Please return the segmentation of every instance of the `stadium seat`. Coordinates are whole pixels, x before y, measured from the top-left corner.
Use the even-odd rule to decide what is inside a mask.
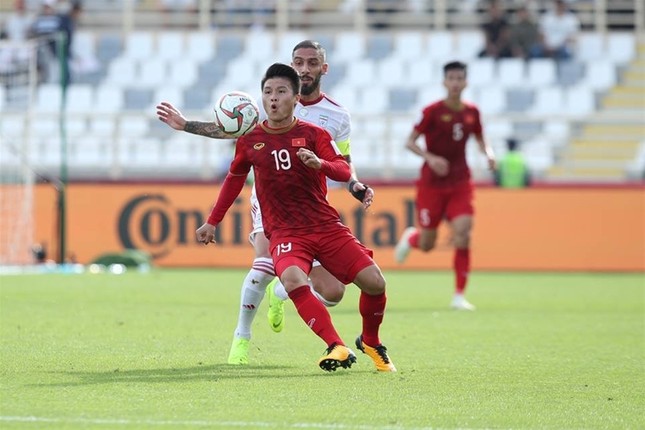
[[[358,58],[362,58],[365,56],[366,48],[365,38],[360,33],[351,31],[337,33],[335,44],[335,48],[330,59],[332,62],[350,62],[354,59]]]
[[[193,85],[197,82],[198,76],[198,71],[196,63],[191,60],[184,60],[180,61],[174,61],[169,63],[168,84],[175,85],[185,88]]]
[[[155,89],[153,94],[153,98],[152,102],[147,111],[150,112],[154,112],[157,104],[163,101],[171,102],[176,108],[180,109],[184,109],[184,96],[182,88],[175,86],[162,86]]]
[[[585,86],[580,85],[565,89],[565,112],[569,115],[577,117],[584,116],[593,113],[596,108],[595,95],[593,90]]]
[[[542,129],[542,134],[550,141],[557,143],[562,143],[566,141],[569,137],[571,132],[569,122],[564,120],[550,120],[544,122]]]
[[[590,63],[603,58],[605,55],[605,42],[604,35],[599,32],[582,32],[577,36],[575,58],[581,61]]]
[[[68,139],[72,140],[76,138],[86,136],[88,129],[87,121],[85,117],[73,116],[71,115],[67,117],[65,123],[65,127],[66,135]]]
[[[163,60],[170,62],[183,62],[186,49],[185,36],[183,32],[169,31],[165,31],[157,34],[156,47],[154,57]],[[180,57],[182,61],[177,61]]]
[[[407,32],[402,32],[394,35],[392,52],[390,58],[397,62],[408,61],[418,62],[418,59],[423,57],[424,51],[424,38],[422,33],[418,32]]]
[[[542,116],[566,114],[565,99],[562,88],[555,86],[551,87],[543,88],[535,92],[535,100],[529,111],[532,114]]]
[[[496,83],[506,88],[521,87],[525,85],[526,81],[526,65],[524,60],[519,58],[504,58],[497,61]]]
[[[0,118],[0,136],[2,136],[5,142],[17,140],[13,138],[21,137],[25,134],[27,118],[21,114],[15,114],[3,112]]]
[[[339,103],[349,110],[350,113],[357,112],[360,107],[360,102],[357,88],[350,84],[342,83],[335,86],[330,90],[330,94],[333,94],[333,98]]]
[[[107,74],[104,82],[109,84],[123,87],[131,84],[136,81],[138,71],[137,62],[127,57],[120,57],[115,59],[108,65]]]
[[[485,40],[483,32],[479,30],[475,30],[471,31],[461,31],[457,33],[455,50],[454,54],[456,58],[468,63],[471,60],[477,58],[480,51],[484,48]]]
[[[620,32],[610,32],[607,36],[607,40],[606,57],[613,61],[615,64],[623,65],[629,62],[635,57],[636,51],[636,42],[634,33]]]
[[[289,64],[291,61],[293,48],[298,43],[311,37],[306,33],[298,31],[288,31],[278,38],[277,42],[277,46],[274,52],[274,61],[280,61]],[[328,50],[328,59],[332,49],[331,44],[323,44],[323,47]],[[322,43],[320,39],[315,39]],[[268,66],[270,62],[265,65]]]
[[[478,88],[487,86],[495,80],[495,60],[491,58],[478,58],[469,62],[468,67],[468,83],[470,87]]]
[[[126,137],[122,137],[118,139],[118,148],[117,157],[119,164],[127,171],[134,172],[158,170],[161,162],[161,143],[158,139],[147,137],[135,137],[130,136]]]
[[[372,59],[376,61],[381,60],[388,57],[392,49],[392,37],[388,34],[381,34],[377,33],[369,36],[366,41],[366,58]]]
[[[67,91],[66,106],[67,111],[71,113],[84,113],[86,114],[94,108],[94,87],[88,84],[73,84],[69,86]]]
[[[404,84],[410,85],[412,87],[424,87],[435,83],[439,78],[439,67],[435,67],[434,63],[429,61],[420,61],[416,60],[410,60],[406,62],[404,68],[406,72]]]
[[[153,57],[155,53],[153,35],[151,32],[143,31],[133,31],[135,32],[127,33],[125,41],[125,47],[123,56],[129,59],[136,60],[144,60]]]
[[[376,64],[374,60],[368,59],[363,59],[360,61],[349,62],[345,77],[345,82],[350,85],[360,88],[373,86],[373,81],[376,76]]]
[[[62,105],[62,90],[60,85],[56,84],[42,84],[37,90],[36,103],[34,107],[35,112],[40,113],[58,113]]]
[[[537,138],[524,142],[520,149],[521,153],[525,156],[527,165],[532,172],[540,175],[554,164],[554,156],[552,148],[549,142],[542,139]]]
[[[99,137],[113,137],[115,133],[116,129],[116,122],[112,116],[95,116],[90,120],[89,125],[88,131],[90,136]]]
[[[216,47],[213,32],[207,31],[205,32],[189,32],[186,38],[186,49],[185,53],[186,58],[198,62],[202,62],[212,58],[216,52]]]
[[[240,56],[251,59],[256,63],[265,63],[268,65],[276,61],[274,52],[275,50],[274,46],[275,42],[273,33],[255,30],[249,32],[246,36],[244,44],[244,49]],[[288,57],[282,61],[286,61],[291,57]]]
[[[425,55],[421,58],[428,58],[434,62],[442,65],[445,62],[454,58],[455,50],[455,46],[453,34],[447,31],[436,31],[428,34]]]
[[[616,65],[612,62],[608,60],[600,60],[592,63],[588,63],[583,83],[591,89],[598,91],[604,91],[615,85],[617,82],[617,76]]]
[[[156,59],[148,59],[141,62],[139,67],[139,71],[133,83],[132,81],[129,86],[134,86],[140,88],[152,88],[160,86],[167,83],[166,81],[168,73],[167,72],[167,64],[165,60],[154,58]]]
[[[406,64],[401,60],[392,56],[376,62],[375,73],[375,81],[376,85],[385,87],[386,88],[390,88],[394,86],[401,86],[407,84],[405,76],[406,74]]]
[[[122,137],[126,137],[130,138],[144,136],[148,132],[149,128],[149,122],[147,118],[142,116],[136,115],[123,115],[119,120],[119,135]]]
[[[359,98],[360,102],[360,106],[359,111],[364,114],[373,115],[383,114],[389,106],[389,93],[385,91],[375,91],[370,87],[361,89]]]
[[[475,101],[479,108],[482,115],[496,115],[506,111],[506,92],[502,87],[495,85],[483,86],[476,91],[476,96]]]
[[[557,74],[556,63],[553,59],[533,59],[528,62],[527,77],[528,79],[526,84],[535,89],[549,86],[555,83]]]
[[[95,105],[94,112],[103,114],[108,113],[116,113],[121,111],[125,105],[125,98],[122,88],[111,85],[101,85],[96,88],[95,97]]]
[[[77,139],[70,147],[68,162],[70,169],[74,172],[89,171],[95,174],[100,172],[104,174],[112,167],[112,141],[95,137],[87,136],[81,139]]]

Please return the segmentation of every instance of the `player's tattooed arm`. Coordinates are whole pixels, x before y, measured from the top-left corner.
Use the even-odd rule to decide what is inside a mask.
[[[217,138],[221,139],[226,138],[230,138],[230,136],[222,131],[215,122],[187,121],[185,125],[184,131],[194,134],[208,137],[213,138]]]

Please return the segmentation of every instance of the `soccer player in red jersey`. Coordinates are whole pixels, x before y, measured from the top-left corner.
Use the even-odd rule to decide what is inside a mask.
[[[333,276],[345,284],[353,283],[361,289],[359,308],[362,319],[362,331],[354,344],[373,360],[378,370],[392,372],[396,370],[379,338],[379,329],[383,319],[386,302],[385,287],[386,283],[381,271],[372,258],[372,251],[361,244],[341,221],[338,213],[326,200],[326,178],[346,182],[350,177],[350,167],[340,153],[329,133],[320,127],[294,118],[294,109],[299,99],[300,77],[291,66],[277,63],[268,68],[262,82],[262,102],[268,118],[247,135],[238,138],[234,157],[220,193],[207,221],[196,230],[197,239],[204,244],[213,243],[216,228],[241,191],[251,168],[254,168],[256,193],[262,209],[262,219],[276,273],[282,282],[302,319],[327,345],[327,352],[319,361],[319,366],[327,371],[350,367],[356,358],[337,333],[327,309],[313,294],[308,285],[308,275],[316,258]],[[210,136],[216,138],[230,138],[213,123],[187,121],[170,103],[162,103],[156,107],[159,119],[176,129],[203,135],[203,127],[210,129]]]
[[[478,145],[487,158],[490,170],[494,170],[496,166],[495,156],[491,147],[484,140],[479,111],[475,105],[462,101],[461,96],[467,84],[467,65],[461,62],[449,62],[444,67],[444,85],[447,90],[446,98],[426,106],[423,110],[421,117],[415,125],[406,142],[406,148],[424,159],[420,177],[417,183],[416,205],[418,228],[410,227],[405,230],[395,249],[395,259],[402,264],[413,247],[427,253],[434,248],[437,240],[437,227],[444,218],[449,222],[452,232],[452,241],[455,248],[453,266],[455,277],[455,293],[451,305],[454,309],[467,310],[476,309],[464,297],[470,269],[470,238],[473,222],[473,188],[470,171],[466,159],[466,143],[472,134]],[[425,149],[417,145],[417,140],[422,134],[425,139]]]

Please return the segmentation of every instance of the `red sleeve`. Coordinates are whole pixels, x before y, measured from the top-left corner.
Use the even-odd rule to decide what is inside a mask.
[[[426,132],[430,127],[432,119],[433,114],[435,110],[434,105],[431,105],[422,110],[421,116],[415,124],[414,129],[418,132],[422,134]]]
[[[350,166],[340,152],[335,144],[330,134],[323,130],[318,136],[316,140],[315,153],[322,161],[321,172],[334,181],[343,182],[349,181],[351,174]]]
[[[216,202],[208,218],[207,223],[213,225],[218,225],[221,221],[232,204],[240,193],[246,181],[246,175],[234,175],[229,172],[224,181]]]
[[[475,122],[473,129],[473,133],[477,136],[482,136],[483,132],[480,116],[480,114],[479,110],[475,107],[473,107]]]

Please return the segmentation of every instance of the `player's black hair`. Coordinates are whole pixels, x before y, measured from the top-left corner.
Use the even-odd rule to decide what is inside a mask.
[[[300,49],[311,48],[316,50],[319,56],[321,56],[324,63],[326,60],[326,51],[319,42],[312,40],[303,40],[296,45],[293,49],[292,54],[292,59],[296,50]]]
[[[300,90],[300,80],[299,76],[297,72],[294,68],[289,65],[281,63],[274,63],[267,69],[263,78],[261,82],[261,89],[263,89],[265,84],[268,79],[279,77],[285,78],[289,81],[294,92],[294,94],[299,94]]]
[[[443,69],[444,75],[445,77],[449,71],[456,70],[463,71],[467,76],[467,67],[466,63],[459,61],[453,61],[444,65]]]

